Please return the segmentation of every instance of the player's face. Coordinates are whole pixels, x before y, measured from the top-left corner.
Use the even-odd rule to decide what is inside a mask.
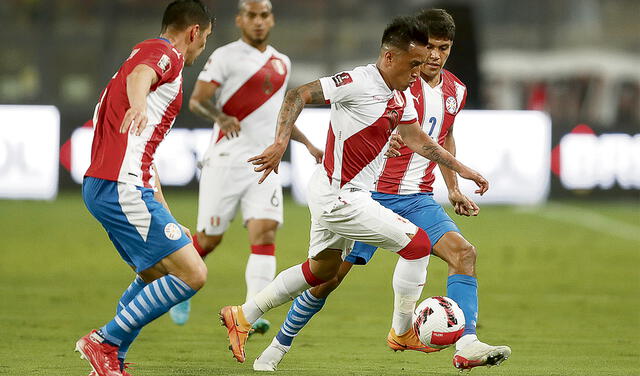
[[[391,51],[392,56],[386,59],[388,64],[387,74],[389,82],[393,89],[404,91],[419,78],[422,65],[427,61],[428,51],[426,46],[412,44],[411,43],[407,51],[403,51],[395,49]]]
[[[239,29],[240,27],[244,39],[248,40],[250,44],[256,45],[264,43],[268,39],[269,33],[274,25],[274,18],[269,5],[266,1],[262,2],[254,2],[246,3],[236,18],[236,24]]]
[[[449,56],[453,42],[449,39],[433,38],[429,37],[429,42],[427,46],[428,54],[427,62],[422,66],[422,73],[428,78],[433,78],[438,75],[445,64]]]
[[[185,66],[191,66],[197,58],[202,52],[206,46],[206,42],[209,36],[212,32],[212,24],[210,23],[207,29],[201,29],[197,26],[197,30],[193,30],[192,33],[194,34],[193,41],[189,45],[186,52],[185,57]]]

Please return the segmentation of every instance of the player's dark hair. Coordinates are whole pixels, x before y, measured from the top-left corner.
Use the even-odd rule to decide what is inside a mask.
[[[424,9],[416,17],[420,22],[424,23],[428,26],[431,37],[453,41],[455,36],[455,23],[451,15],[445,9]]]
[[[429,30],[426,24],[418,21],[415,17],[401,16],[393,19],[387,26],[384,31],[381,43],[382,46],[392,46],[400,49],[404,51],[408,50],[410,44],[415,43],[423,45],[427,45],[428,43]]]
[[[207,29],[212,22],[212,18],[206,6],[199,0],[175,0],[168,5],[163,15],[161,32],[165,32],[170,27],[181,31],[192,25],[199,25],[201,29]]]

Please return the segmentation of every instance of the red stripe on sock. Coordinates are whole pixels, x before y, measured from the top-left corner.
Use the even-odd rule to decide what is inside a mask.
[[[312,272],[310,268],[309,261],[310,260],[307,260],[301,265],[303,274],[306,281],[310,286],[316,286],[321,284],[325,282],[325,281],[316,277]]]
[[[195,233],[192,237],[192,242],[196,250],[200,256],[204,258],[209,252],[206,252],[201,246],[198,241],[197,236]]]
[[[275,256],[275,244],[262,244],[260,245],[251,245],[251,253],[253,254],[264,255]]]
[[[430,254],[431,249],[431,245],[430,240],[428,236],[425,231],[418,227],[418,230],[409,243],[401,250],[397,252],[400,256],[408,260],[412,260],[419,259],[426,256]]]

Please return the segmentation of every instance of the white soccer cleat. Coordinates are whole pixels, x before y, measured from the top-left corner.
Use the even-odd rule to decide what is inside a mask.
[[[475,340],[461,349],[456,351],[453,358],[453,364],[456,369],[465,370],[480,366],[488,366],[499,365],[503,362],[508,359],[511,354],[511,349],[507,346],[492,346],[482,342]]]
[[[263,351],[259,357],[255,359],[253,366],[254,371],[276,371],[278,365],[285,355],[290,349],[290,346],[285,346],[279,343],[278,340],[274,337],[270,345]]]

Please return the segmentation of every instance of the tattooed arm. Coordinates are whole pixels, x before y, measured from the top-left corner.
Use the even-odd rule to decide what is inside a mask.
[[[285,97],[281,108],[278,117],[275,139],[274,143],[265,149],[262,154],[253,157],[247,160],[255,166],[254,171],[264,173],[258,183],[263,182],[269,174],[273,171],[277,173],[279,164],[288,144],[295,122],[303,108],[307,104],[324,104],[325,100],[320,81],[317,80],[312,82],[288,91]]]
[[[424,133],[417,122],[409,125],[404,124],[400,124],[398,129],[403,141],[410,149],[428,159],[432,160],[440,165],[456,172],[463,178],[474,181],[479,188],[475,192],[481,194],[485,193],[488,189],[488,182],[480,174],[461,163],[452,155]]]

